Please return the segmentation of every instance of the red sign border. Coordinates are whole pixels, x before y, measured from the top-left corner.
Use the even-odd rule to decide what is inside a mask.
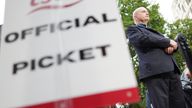
[[[85,96],[78,97],[70,99],[59,100],[55,101],[33,105],[22,107],[19,108],[98,108],[102,106],[105,106],[114,104],[120,102],[132,103],[137,102],[140,100],[139,91],[138,93],[138,88],[134,87],[136,88],[130,88],[119,90],[112,91],[101,93]]]

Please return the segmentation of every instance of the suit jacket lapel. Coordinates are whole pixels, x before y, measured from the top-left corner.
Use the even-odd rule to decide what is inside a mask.
[[[148,30],[154,33],[158,34],[158,36],[163,36],[163,37],[165,36],[160,33],[152,29],[145,26],[146,25],[138,24],[140,25],[136,25],[136,27],[141,28],[147,29]]]
[[[162,34],[150,28],[145,28],[148,30],[159,35],[164,37]]]

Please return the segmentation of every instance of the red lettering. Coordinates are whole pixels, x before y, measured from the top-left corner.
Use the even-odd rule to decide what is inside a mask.
[[[48,3],[52,0],[31,0],[31,6],[35,6]]]
[[[37,0],[31,0],[31,6],[35,6],[39,4],[35,1]]]
[[[49,3],[51,1],[49,0],[43,0],[42,3],[42,4]]]

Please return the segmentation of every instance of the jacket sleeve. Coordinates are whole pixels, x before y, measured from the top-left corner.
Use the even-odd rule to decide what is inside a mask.
[[[128,38],[130,43],[135,46],[140,47],[155,47],[162,48],[166,48],[170,46],[170,39],[163,37],[159,36],[155,36],[148,34],[150,35],[145,34],[136,27],[135,26],[131,26],[127,29],[126,34],[127,38]]]

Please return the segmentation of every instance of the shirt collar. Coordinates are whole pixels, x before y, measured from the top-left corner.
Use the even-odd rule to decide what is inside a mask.
[[[147,28],[147,25],[143,24],[137,24],[138,27]]]

